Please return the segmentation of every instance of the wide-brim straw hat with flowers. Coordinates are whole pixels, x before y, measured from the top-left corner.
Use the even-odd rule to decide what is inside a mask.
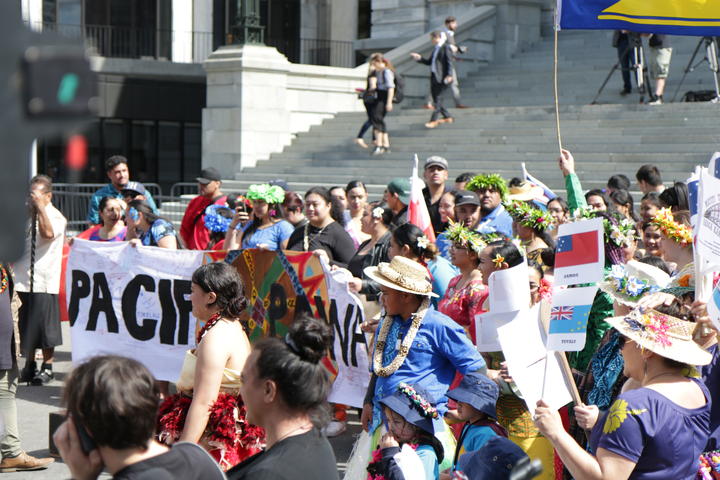
[[[429,273],[426,267],[419,263],[401,256],[395,256],[390,263],[383,262],[378,265],[365,268],[364,273],[373,280],[382,285],[400,291],[423,296],[438,297],[438,295],[432,292],[432,285],[429,279]]]
[[[507,198],[510,201],[514,200],[523,201],[529,201],[538,199],[543,197],[544,191],[540,186],[534,186],[528,182],[523,182],[523,183],[509,188],[509,194]]]
[[[634,307],[644,295],[659,291],[667,287],[671,280],[668,274],[656,267],[632,259],[624,265],[613,265],[611,270],[599,285],[600,289],[611,296],[614,300],[623,305]]]
[[[678,298],[695,291],[695,282],[694,263],[690,263],[681,269],[666,287],[661,291],[664,293],[668,293]]]
[[[693,333],[697,324],[664,314],[652,309],[646,309],[636,308],[625,316],[608,318],[606,321],[622,335],[631,339],[640,346],[666,358],[694,366],[708,365],[712,361],[713,355],[699,346],[693,339]]]

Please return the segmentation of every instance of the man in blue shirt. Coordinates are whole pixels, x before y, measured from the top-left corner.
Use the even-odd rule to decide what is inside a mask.
[[[392,393],[401,382],[419,386],[429,394],[429,399],[442,415],[447,411],[447,399],[446,394],[457,370],[462,374],[478,371],[484,373],[487,365],[462,328],[450,318],[434,309],[430,303],[430,298],[434,296],[426,267],[405,257],[395,256],[390,263],[381,263],[376,267],[365,268],[366,275],[380,284],[385,315],[379,323],[372,352],[372,378],[365,398],[361,420],[364,429],[372,431],[381,424],[379,400]]]
[[[122,189],[129,183],[129,171],[127,158],[121,155],[115,155],[108,158],[105,163],[106,173],[110,181],[110,183],[96,191],[91,198],[88,213],[87,220],[90,225],[96,225],[100,223],[99,212],[99,204],[103,197],[110,197],[123,199]],[[152,208],[153,212],[157,213],[157,207],[149,191],[145,193],[145,202]]]
[[[479,198],[480,204],[480,211],[481,219],[474,229],[484,234],[496,232],[500,233],[510,238],[513,236],[512,227],[512,219],[501,203],[506,199],[508,192],[508,188],[504,179],[499,174],[486,174],[477,176],[466,185],[467,190],[475,192]]]

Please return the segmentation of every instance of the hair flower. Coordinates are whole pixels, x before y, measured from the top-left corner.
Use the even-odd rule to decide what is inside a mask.
[[[430,243],[430,242],[427,236],[423,235],[419,237],[418,237],[416,242],[418,247],[422,249],[426,249]]]
[[[504,262],[505,262],[505,258],[499,254],[496,254],[495,258],[492,260],[496,268],[501,268]]]
[[[381,207],[375,207],[372,211],[372,218],[379,219],[381,219],[383,215],[384,211],[385,210]]]

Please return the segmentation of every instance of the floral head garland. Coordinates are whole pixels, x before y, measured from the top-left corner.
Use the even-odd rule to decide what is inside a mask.
[[[438,410],[424,398],[419,394],[416,391],[413,387],[406,383],[402,382],[398,386],[399,391],[406,395],[413,403],[423,417],[437,419],[439,416]]]
[[[478,232],[468,229],[461,223],[450,220],[448,229],[446,231],[447,238],[455,244],[461,245],[465,248],[470,249],[479,255],[487,245],[487,244]]]
[[[659,210],[651,221],[651,223],[657,226],[663,234],[677,243],[679,243],[685,246],[693,244],[692,230],[689,226],[676,222],[669,208],[664,208]]]
[[[222,205],[209,205],[205,211],[204,222],[207,229],[212,232],[219,233],[227,232],[228,229],[232,220],[232,216],[226,217],[223,216],[217,211],[221,209],[229,210],[229,208]]]
[[[653,293],[661,290],[660,286],[656,285],[645,279],[629,275],[624,265],[613,265],[610,272],[609,276],[612,281],[616,292],[626,295],[634,301],[637,300],[646,293]]]
[[[502,200],[504,201],[509,193],[507,185],[504,179],[498,174],[484,174],[475,176],[471,181],[467,183],[465,188],[470,191],[477,192],[480,190],[492,189],[500,194]]]
[[[427,249],[427,248],[430,243],[430,242],[427,236],[423,235],[419,237],[418,236],[416,243],[419,248],[424,249],[422,250]]]
[[[644,311],[641,309],[636,309],[624,318],[623,321],[631,331],[638,332],[642,337],[666,347],[672,346],[672,343],[668,335],[670,328],[669,318],[664,314],[652,310]]]
[[[285,191],[280,186],[274,185],[272,186],[268,184],[256,184],[249,187],[246,197],[251,200],[262,200],[269,204],[278,204],[283,203],[285,196]]]
[[[553,219],[550,214],[539,209],[532,207],[528,202],[514,200],[503,205],[512,218],[520,224],[526,227],[542,231],[554,228]]]
[[[633,241],[637,238],[637,233],[635,229],[635,224],[631,221],[624,217],[613,222],[603,217],[604,237],[607,244],[612,243],[619,247],[630,246]],[[573,212],[573,220],[593,219],[597,218],[596,211],[589,207],[580,207]]]

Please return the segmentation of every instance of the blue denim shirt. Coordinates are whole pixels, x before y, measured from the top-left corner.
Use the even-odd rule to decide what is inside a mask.
[[[99,212],[99,204],[103,197],[110,197],[122,199],[123,195],[120,191],[116,190],[112,183],[110,183],[95,192],[91,198],[88,212],[87,221],[91,224],[95,225],[100,223]],[[145,195],[146,199],[145,201],[152,209],[154,213],[157,213],[157,207],[149,191],[147,190]]]
[[[498,232],[510,238],[513,238],[512,223],[512,218],[507,212],[502,204],[499,204],[492,212],[481,219],[476,228],[477,231],[481,233],[489,233]]]

